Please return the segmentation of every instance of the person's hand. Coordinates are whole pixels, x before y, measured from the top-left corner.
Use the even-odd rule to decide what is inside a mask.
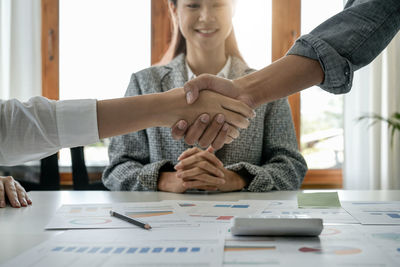
[[[200,93],[196,102],[190,105],[186,103],[184,92],[182,88],[175,88],[164,93],[167,99],[171,105],[168,114],[159,114],[159,120],[166,123],[170,127],[176,123],[180,119],[184,120],[190,124],[193,124],[198,117],[205,112],[212,118],[219,114],[223,114],[224,121],[237,128],[247,128],[249,124],[248,118],[253,118],[255,115],[253,110],[241,101],[233,99],[211,91],[205,90]]]
[[[178,121],[171,129],[171,136],[176,140],[183,138],[186,144],[193,145],[197,142],[203,148],[211,146],[216,150],[222,148],[224,144],[230,144],[235,139],[239,136],[239,130],[229,124],[224,123],[224,117],[221,113],[214,117],[210,123],[210,118],[208,114],[201,114],[197,119],[188,129],[188,123],[183,120]]]
[[[186,121],[182,120],[178,121],[172,128],[171,133],[174,139],[178,140],[184,138],[185,142],[192,145],[195,141],[199,140],[199,145],[204,148],[211,145],[216,150],[220,149],[225,144],[229,144],[240,135],[236,128],[230,126],[227,134],[225,131],[221,131],[221,126],[216,121],[216,116],[212,124],[202,119],[203,115],[198,118],[194,124],[189,127]],[[251,97],[244,94],[242,89],[240,89],[240,82],[234,81],[208,74],[203,74],[192,80],[187,82],[184,87],[188,104],[194,103],[197,99],[201,90],[209,89],[224,95],[241,101],[251,107],[255,106],[254,102]],[[254,112],[252,116],[256,116]],[[204,132],[206,134],[202,136]]]
[[[177,171],[177,177],[183,180],[183,186],[187,189],[193,188],[207,190],[218,190],[224,192],[235,191],[240,190],[246,186],[245,180],[240,176],[234,172],[227,170],[219,159],[213,154],[214,149],[210,147],[206,151],[196,148],[189,149],[182,153],[178,159],[180,162],[174,167]]]
[[[240,81],[236,80],[230,80],[213,75],[209,74],[203,74],[185,83],[184,88],[186,95],[187,103],[190,104],[194,103],[198,98],[199,94],[201,90],[211,90],[221,94],[241,101],[249,106],[249,107],[254,108],[255,106],[255,102],[250,95],[245,94],[244,90],[240,87]]]
[[[245,104],[240,101],[236,100],[208,91],[203,91],[200,95],[199,100],[189,106],[199,106],[203,105],[214,106],[215,111],[217,106],[225,108],[219,113],[215,113],[207,107],[204,111],[209,113],[200,115],[194,123],[189,126],[186,120],[182,116],[180,119],[172,128],[172,137],[177,140],[185,136],[185,142],[191,145],[198,141],[200,146],[204,148],[211,145],[215,149],[220,149],[225,144],[231,143],[236,138],[240,135],[237,128],[247,128],[248,124],[248,120],[243,121],[244,117],[249,118],[253,118],[255,115],[254,111]],[[221,102],[213,104],[216,100]],[[172,89],[176,91],[180,89]]]
[[[182,180],[176,177],[177,172],[161,172],[158,181],[158,190],[160,191],[178,193],[182,193],[186,191],[186,189],[182,184]]]
[[[13,177],[9,176],[6,177],[0,176],[0,208],[2,208],[6,207],[6,199],[8,198],[9,201],[12,207],[16,208],[25,207],[32,204],[31,200],[28,196],[24,188],[20,185],[18,181],[14,180]]]

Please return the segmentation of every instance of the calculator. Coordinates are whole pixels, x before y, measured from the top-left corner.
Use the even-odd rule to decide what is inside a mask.
[[[275,218],[253,217],[236,217],[232,219],[230,231],[234,235],[266,236],[318,236],[322,232],[323,228],[323,220],[319,218]]]

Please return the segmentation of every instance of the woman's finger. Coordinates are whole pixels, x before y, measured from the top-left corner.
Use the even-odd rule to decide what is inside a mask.
[[[194,147],[189,149],[188,149],[181,154],[178,158],[178,160],[182,160],[191,156],[201,151],[202,151],[202,150],[196,147]]]
[[[197,181],[193,181],[183,182],[183,187],[185,187],[187,189],[200,189],[206,187],[217,187],[216,185],[207,183],[208,182],[201,181],[195,180]]]
[[[195,177],[191,177],[190,180],[183,180],[183,184],[187,183],[191,184],[192,183],[200,182],[204,184],[204,185],[215,186],[215,187],[221,185],[225,184],[225,179],[216,177],[215,176],[211,176],[207,174],[202,174]]]
[[[180,171],[177,172],[177,177],[181,179],[190,179],[191,177],[195,177],[199,175],[206,174],[212,175],[216,177],[220,177],[223,178],[224,174],[220,169],[216,168],[207,162],[207,164],[198,164],[200,163],[195,164],[192,168],[186,170]]]
[[[223,163],[213,154],[206,151],[202,151],[180,161],[175,167],[176,170],[182,170],[190,168],[193,165],[197,162],[203,161],[205,160],[209,162],[213,165],[217,167],[223,167]]]

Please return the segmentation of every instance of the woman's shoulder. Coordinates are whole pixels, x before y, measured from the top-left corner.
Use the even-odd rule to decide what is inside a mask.
[[[168,76],[175,78],[177,71],[179,74],[184,66],[184,57],[180,55],[167,64],[165,65],[155,65],[137,72],[133,73],[131,77],[131,85],[136,85],[143,89],[143,93],[152,93],[161,91],[162,84],[165,82],[169,83],[164,79]]]
[[[162,65],[164,66],[152,66],[148,68],[139,71],[132,74],[132,78],[136,79],[138,82],[143,83],[152,83],[161,81],[163,77],[169,73],[171,69],[166,65]]]

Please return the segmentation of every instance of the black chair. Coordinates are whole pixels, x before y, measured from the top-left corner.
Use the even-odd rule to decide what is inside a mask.
[[[40,166],[39,183],[29,182],[27,181],[19,180],[18,177],[15,177],[25,189],[26,191],[39,190],[60,190],[60,178],[58,160],[58,155],[57,153],[40,160]],[[34,168],[27,166],[25,172],[31,171],[35,172]],[[37,173],[37,168],[36,171]]]
[[[86,166],[85,162],[84,153],[83,147],[76,147],[70,149],[71,153],[72,167],[73,182],[73,186],[74,190],[109,190],[103,185],[102,181],[98,181],[90,183],[89,181],[89,177]]]

